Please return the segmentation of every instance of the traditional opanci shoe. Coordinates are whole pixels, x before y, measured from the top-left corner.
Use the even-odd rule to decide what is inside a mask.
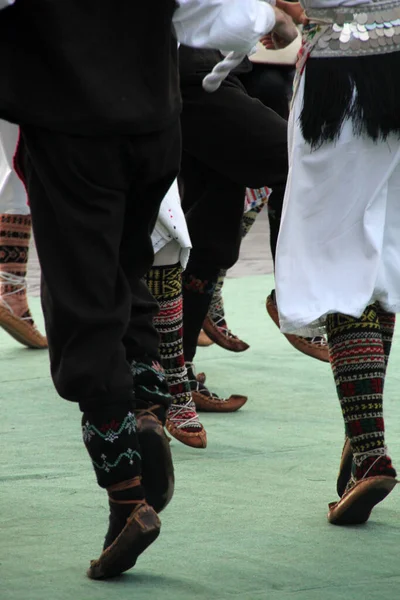
[[[30,348],[41,349],[46,349],[48,346],[46,337],[39,332],[33,320],[28,306],[26,278],[32,227],[31,215],[0,214],[0,326],[18,342]]]
[[[224,316],[219,317],[218,315],[214,315],[214,319],[209,315],[207,315],[203,323],[203,330],[210,339],[219,346],[229,351],[236,352],[242,352],[248,349],[250,346],[230,331],[226,323]]]
[[[328,521],[336,525],[351,525],[362,524],[367,521],[374,506],[383,500],[393,489],[398,482],[390,457],[385,454],[376,454],[377,450],[373,450],[369,452],[353,455],[351,475],[345,491],[340,500],[329,504]],[[344,452],[348,452],[345,442]]]
[[[183,405],[172,404],[168,412],[166,422],[166,429],[175,439],[188,446],[195,448],[206,448],[207,444],[207,436],[206,431],[200,422],[193,399]]]
[[[12,337],[21,344],[29,348],[36,349],[47,349],[48,345],[47,338],[39,332],[29,312],[22,317],[17,317],[12,311],[12,309],[0,300],[0,326]]]
[[[197,346],[202,347],[207,347],[214,344],[214,343],[208,336],[203,329],[200,332],[197,343]]]
[[[324,337],[318,336],[311,338],[307,338],[292,334],[287,334],[283,334],[292,346],[304,354],[311,357],[324,362],[330,362],[328,345]],[[269,315],[278,328],[280,328],[279,315],[275,299],[275,294],[273,290],[267,298],[266,303],[266,308]]]
[[[104,579],[117,576],[135,566],[138,558],[156,539],[160,533],[161,523],[156,513],[152,507],[145,503],[141,503],[135,508],[127,519],[126,523],[121,532],[111,544],[103,551],[98,559],[92,561],[87,573],[88,577],[92,579]]]
[[[355,482],[351,485],[338,502],[329,503],[328,521],[332,524],[339,525],[351,525],[362,524],[367,521],[374,506],[386,498],[386,497],[394,488],[398,482],[396,478],[388,476],[373,476]]]
[[[186,365],[188,374],[188,378],[191,389],[193,400],[196,406],[197,411],[202,412],[234,412],[240,409],[247,401],[247,396],[237,395],[232,395],[228,398],[219,398],[216,394],[212,393],[201,383],[196,378],[196,376],[193,363],[186,362]]]
[[[165,433],[163,425],[155,413],[160,408],[156,405],[148,409],[139,409],[135,411],[137,423],[137,431],[142,461],[142,481],[146,494],[146,500],[150,506],[152,506],[157,513],[161,512],[168,504],[173,497],[175,480],[173,463],[169,441]]]

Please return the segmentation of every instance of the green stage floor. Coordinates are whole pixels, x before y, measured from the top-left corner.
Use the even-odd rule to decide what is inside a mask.
[[[326,520],[327,503],[335,499],[335,480],[343,437],[341,419],[329,366],[295,352],[265,313],[264,299],[273,282],[269,275],[227,281],[225,295],[230,327],[252,345],[250,350],[238,356],[216,347],[199,350],[196,367],[206,371],[210,386],[218,393],[248,393],[249,403],[235,415],[203,415],[209,441],[207,450],[190,449],[173,440],[177,484],[175,498],[162,515],[163,533],[130,573],[110,582],[90,582],[84,575],[90,560],[98,555],[106,528],[107,504],[104,492],[98,488],[80,437],[80,414],[76,407],[58,398],[50,381],[47,352],[24,350],[4,333],[0,332],[0,600],[234,600],[382,600],[400,597],[400,501],[398,489],[375,510],[368,525],[344,529],[329,525]],[[396,341],[386,387],[387,442],[395,464],[400,465],[400,392],[399,388],[400,344]],[[31,301],[38,323],[42,326],[37,298]]]

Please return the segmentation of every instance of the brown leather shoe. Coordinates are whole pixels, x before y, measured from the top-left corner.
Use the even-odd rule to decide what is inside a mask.
[[[104,579],[114,577],[134,567],[138,558],[156,539],[160,533],[161,523],[155,511],[148,504],[141,504],[134,509],[128,518],[125,526],[113,543],[105,549],[97,560],[91,561],[91,565],[87,572],[87,576],[92,579]]]
[[[175,483],[173,462],[169,442],[161,422],[152,411],[157,410],[158,406],[154,406],[151,410],[140,410],[136,411],[137,429],[142,461],[142,481],[146,494],[146,499],[150,506],[152,506],[157,513],[161,512],[168,504],[173,496]]]
[[[351,525],[362,524],[367,521],[374,506],[383,500],[394,488],[398,482],[394,477],[386,476],[373,476],[355,482],[353,486],[349,488],[338,502],[329,503],[328,521],[332,524],[339,525]]]
[[[48,345],[47,338],[40,333],[36,327],[32,319],[28,318],[21,318],[17,317],[4,305],[0,303],[0,326],[12,337],[18,342],[30,348],[37,349],[47,349]]]
[[[311,338],[305,338],[297,335],[284,333],[283,334],[292,346],[304,354],[311,357],[324,362],[330,362],[328,345],[323,337]],[[279,315],[273,291],[267,298],[266,303],[266,308],[269,315],[278,328],[280,328]]]
[[[234,412],[240,409],[247,401],[247,397],[240,395],[231,395],[228,399],[223,399],[213,395],[208,396],[199,392],[192,391],[192,395],[197,409],[200,412],[219,412],[221,413]]]
[[[197,343],[197,346],[202,347],[207,347],[214,344],[214,343],[205,332],[203,329],[200,332]]]
[[[192,397],[198,412],[234,412],[240,409],[247,401],[247,396],[237,395],[232,395],[228,398],[221,398],[207,389],[196,377],[194,364],[190,362],[185,363],[187,369],[189,385],[191,389]]]
[[[167,419],[166,424],[166,428],[170,435],[185,445],[190,447],[202,449],[206,448],[207,444],[207,435],[206,431],[203,426],[198,430],[193,431],[187,430],[177,427],[173,420]]]
[[[210,339],[219,346],[229,351],[236,352],[242,352],[248,349],[250,346],[231,332],[226,326],[220,327],[207,315],[203,323],[203,330]]]

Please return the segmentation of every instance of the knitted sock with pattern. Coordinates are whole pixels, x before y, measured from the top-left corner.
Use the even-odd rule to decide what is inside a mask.
[[[82,418],[82,430],[83,440],[92,462],[99,486],[107,490],[110,501],[110,518],[109,527],[105,540],[104,549],[119,535],[125,524],[127,519],[138,503],[145,502],[145,494],[140,482],[141,468],[141,459],[136,429],[136,421],[132,405],[113,405],[102,407],[95,411],[84,411]]]
[[[154,324],[160,336],[160,348],[161,362],[172,399],[172,403],[169,414],[183,431],[193,432],[203,430],[202,425],[199,423],[188,380],[183,351],[183,311],[182,288],[182,269],[180,264],[153,267],[147,275],[147,284],[150,291],[156,299],[160,307],[159,313],[154,320]]]
[[[157,358],[147,356],[143,356],[139,359],[133,360],[130,365],[134,383],[134,390],[136,401],[136,408],[144,410],[151,409],[164,426],[165,425],[166,415],[171,404],[172,400],[164,370],[161,364]]]
[[[197,269],[196,272],[186,271],[183,274],[183,346],[184,356],[186,361],[192,362],[196,352],[197,342],[204,320],[207,315],[215,288],[218,278],[218,271],[208,271],[205,269]]]
[[[32,319],[27,302],[26,283],[25,279],[27,271],[27,267],[32,226],[30,215],[0,214],[0,301],[4,303],[12,312],[15,316],[32,322]]]
[[[227,272],[228,270],[222,269],[219,273],[211,301],[210,306],[208,313],[209,316],[216,325],[221,328],[227,329],[227,324],[225,320],[224,301],[223,302],[222,290]]]
[[[379,321],[380,327],[383,343],[385,363],[386,367],[387,367],[390,355],[396,319],[396,314],[385,311],[378,302],[374,305],[377,312]]]
[[[327,316],[326,326],[333,373],[344,420],[346,434],[350,441],[353,454],[353,473],[356,479],[382,474],[395,476],[395,472],[386,453],[384,434],[383,403],[383,390],[386,368],[383,342],[378,315],[375,306],[368,306],[359,319],[336,313]]]

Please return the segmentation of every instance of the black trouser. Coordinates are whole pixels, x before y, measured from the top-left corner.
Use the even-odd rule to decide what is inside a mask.
[[[250,72],[239,75],[239,79],[243,84],[251,97],[259,99],[264,105],[269,107],[282,117],[288,120],[289,114],[289,104],[292,94],[292,88],[294,75],[295,71],[293,66],[262,64],[253,64],[252,69]]]
[[[188,82],[182,81],[183,111],[181,118],[183,154],[180,178],[183,192],[183,203],[193,247],[186,272],[204,277],[208,273],[208,279],[217,275],[221,269],[230,268],[238,259],[241,240],[241,223],[244,207],[245,187],[257,188],[269,185],[273,190],[269,203],[270,239],[273,258],[275,254],[288,168],[287,143],[287,122],[259,101],[250,97],[236,76],[230,75],[216,92],[209,94],[202,89],[201,80]],[[184,326],[185,352],[192,356],[194,351],[196,332],[201,322],[201,314],[197,320],[188,311],[190,289],[184,289]],[[202,312],[206,308],[203,301]]]
[[[22,127],[22,144],[18,157],[27,185],[32,214],[34,232],[42,271],[42,302],[49,344],[52,376],[57,392],[66,399],[79,402],[82,410],[92,410],[101,405],[131,401],[133,383],[128,362],[146,355],[158,357],[159,337],[151,322],[158,308],[142,278],[152,265],[153,253],[150,236],[162,200],[178,171],[180,155],[180,139],[179,122],[165,131],[141,136],[114,136],[80,137],[59,134],[32,127]]]
[[[280,218],[288,168],[287,143],[287,122],[259,101],[250,97],[236,77],[230,76],[215,93],[207,93],[198,85],[182,85],[183,111],[181,118],[183,153],[180,177],[183,191],[183,205],[193,245],[188,270],[193,266],[213,265],[216,269],[229,268],[237,261],[240,245],[240,227],[244,206],[245,187],[257,188],[269,185],[273,190],[270,200],[270,209],[276,213],[276,222]],[[274,256],[278,229],[271,233],[271,245]]]

